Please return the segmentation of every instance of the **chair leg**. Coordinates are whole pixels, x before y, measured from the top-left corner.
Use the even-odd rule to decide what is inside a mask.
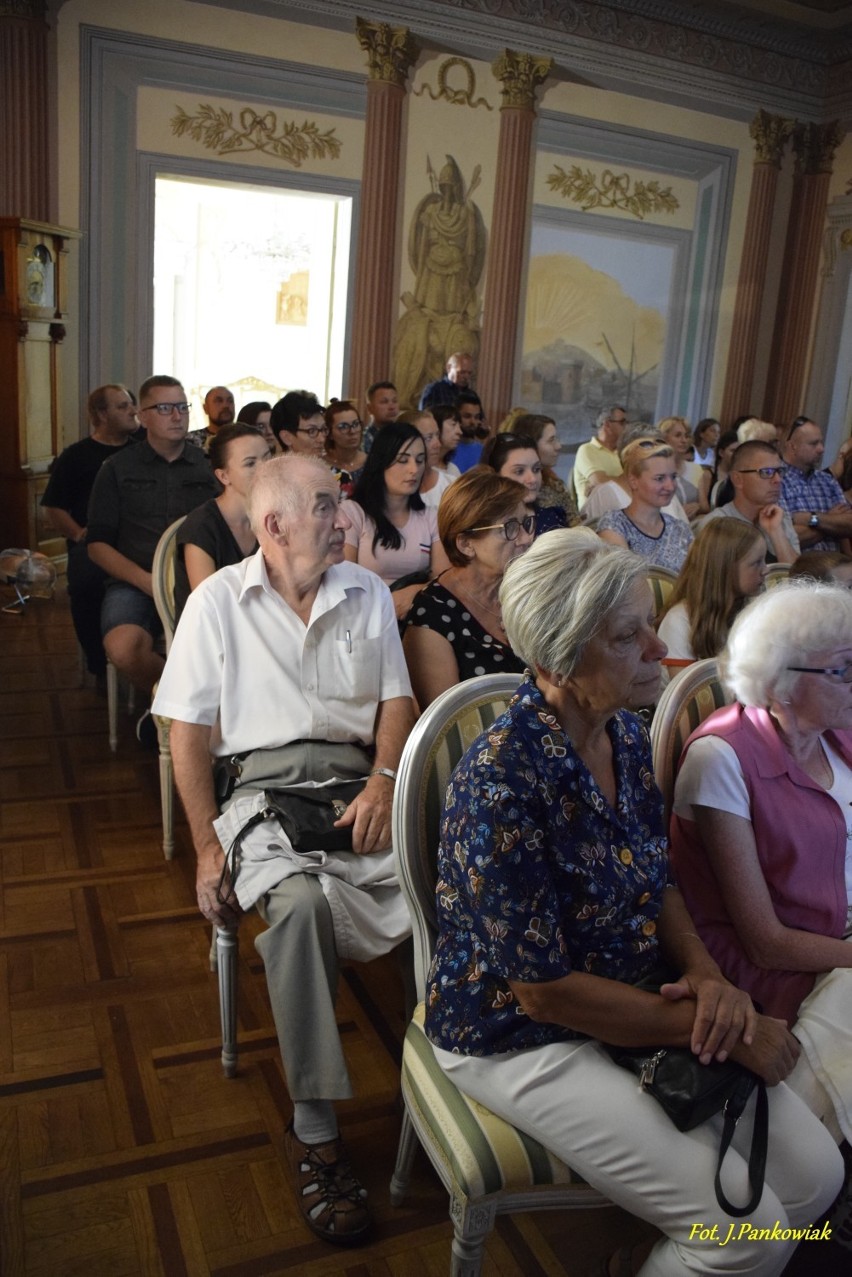
[[[117,752],[118,740],[118,671],[112,662],[108,660],[106,671],[109,740],[109,748],[112,753]]]
[[[237,1014],[236,1000],[237,994],[236,969],[238,950],[238,929],[219,927],[217,931],[217,958],[222,1045],[221,1055],[223,1071],[226,1077],[235,1077],[237,1066],[236,1018]]]
[[[157,716],[155,720],[158,734],[159,754],[159,772],[163,837],[163,852],[166,860],[172,860],[174,852],[174,793],[172,759],[170,749],[170,732],[171,720]]]
[[[390,1184],[390,1201],[393,1206],[400,1206],[407,1194],[411,1176],[414,1158],[418,1145],[417,1137],[408,1112],[404,1110],[395,1167]]]
[[[450,1211],[454,1232],[451,1250],[451,1277],[480,1277],[486,1240],[493,1228],[496,1214],[495,1206],[469,1206],[465,1199],[452,1197],[450,1204]]]

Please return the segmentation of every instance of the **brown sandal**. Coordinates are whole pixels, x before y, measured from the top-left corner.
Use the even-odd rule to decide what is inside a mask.
[[[366,1191],[354,1177],[343,1141],[339,1138],[322,1144],[308,1145],[297,1139],[291,1120],[285,1133],[285,1150],[287,1162],[301,1211],[309,1228],[325,1241],[340,1245],[357,1244],[362,1241],[371,1224]]]

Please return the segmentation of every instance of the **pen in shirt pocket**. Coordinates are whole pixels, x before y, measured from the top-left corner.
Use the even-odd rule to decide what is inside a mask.
[[[346,632],[346,637],[348,655],[352,653],[352,646],[351,631],[347,629]]]

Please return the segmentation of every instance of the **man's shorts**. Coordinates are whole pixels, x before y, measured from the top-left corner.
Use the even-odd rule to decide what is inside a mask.
[[[128,583],[119,581],[111,583],[107,589],[101,609],[101,634],[105,637],[109,631],[121,625],[129,624],[144,628],[155,640],[162,635],[163,629],[153,599],[142,591]]]

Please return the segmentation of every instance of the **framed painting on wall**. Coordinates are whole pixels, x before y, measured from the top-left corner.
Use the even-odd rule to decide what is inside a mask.
[[[588,218],[571,212],[535,207],[530,244],[521,364],[520,401],[532,411],[541,411],[555,418],[562,440],[572,451],[589,437],[600,409],[619,402],[631,420],[652,422],[670,411],[683,331],[683,297],[688,264],[690,234],[671,228],[627,224],[620,219]]]

